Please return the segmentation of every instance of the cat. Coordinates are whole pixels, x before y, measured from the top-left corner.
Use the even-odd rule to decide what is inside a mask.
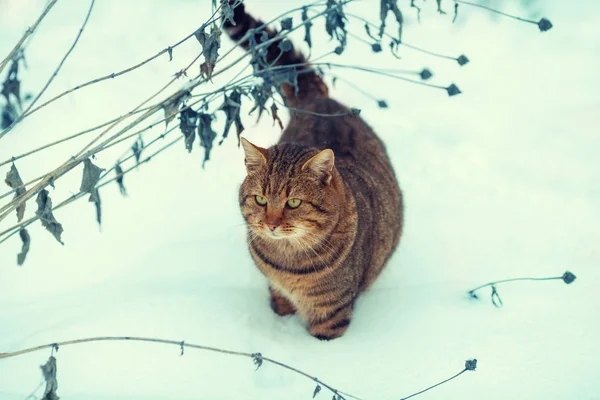
[[[255,264],[268,280],[272,310],[280,316],[297,314],[306,322],[309,333],[320,340],[331,340],[342,336],[349,326],[355,301],[375,280],[398,245],[402,231],[404,210],[402,194],[384,145],[371,128],[355,113],[329,96],[328,87],[318,73],[308,66],[297,66],[297,89],[285,82],[279,89],[291,112],[291,118],[277,145],[264,149],[241,137],[247,174],[239,190],[240,207],[248,228],[248,247]],[[241,40],[248,31],[264,24],[247,13],[243,3],[234,8],[234,25],[226,19],[224,29],[235,42]],[[267,47],[266,59],[267,63],[281,66],[306,63],[305,57],[294,49],[283,53],[279,46],[281,40],[276,40]],[[255,39],[260,45],[262,32],[266,32],[269,40],[275,38],[277,31],[270,29],[256,30]],[[250,46],[247,40],[240,45],[247,50]]]

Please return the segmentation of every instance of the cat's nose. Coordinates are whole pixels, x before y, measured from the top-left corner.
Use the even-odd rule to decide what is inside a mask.
[[[266,224],[271,231],[273,231],[279,226],[279,222],[273,223],[269,223],[270,222],[266,223]]]

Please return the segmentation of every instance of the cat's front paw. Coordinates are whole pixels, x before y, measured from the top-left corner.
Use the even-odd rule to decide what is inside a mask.
[[[281,296],[271,293],[271,300],[270,304],[272,309],[277,315],[281,316],[292,315],[296,313],[296,309],[292,303],[285,298]]]

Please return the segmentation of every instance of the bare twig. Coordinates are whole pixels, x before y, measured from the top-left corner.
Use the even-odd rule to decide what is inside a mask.
[[[296,373],[305,377],[325,387],[341,399],[345,399],[340,391],[321,380],[301,370],[289,365],[271,358],[263,356],[259,353],[251,353],[228,350],[207,346],[189,343],[178,340],[170,340],[153,338],[124,336],[118,337],[109,337],[96,337],[72,340],[47,344],[12,352],[0,353],[0,359],[4,359],[21,355],[57,346],[62,347],[66,346],[93,342],[108,341],[132,341],[174,345],[179,349],[184,348],[208,351],[229,355],[245,357],[255,360],[258,356],[263,362],[267,362]]]
[[[0,65],[0,74],[6,66],[14,57],[19,51],[19,50],[27,38],[32,35],[37,27],[49,12],[55,4],[56,4],[57,0],[51,0],[45,8],[40,16],[37,20],[32,27],[28,28],[24,34],[19,41],[11,51],[4,59]]]
[[[443,384],[447,382],[456,378],[462,374],[467,371],[473,371],[476,369],[477,361],[476,359],[472,359],[465,362],[465,367],[462,371],[451,377],[429,387],[425,389],[400,399],[401,400],[406,400],[421,394]]]
[[[0,140],[15,126],[23,119],[23,115],[27,113],[39,99],[47,89],[51,83],[58,74],[62,66],[73,50],[77,44],[86,26],[92,11],[95,1],[96,0],[91,0],[89,9],[87,13],[83,23],[75,39],[71,46],[45,85],[30,104],[26,110],[7,128],[2,132],[0,134]]]

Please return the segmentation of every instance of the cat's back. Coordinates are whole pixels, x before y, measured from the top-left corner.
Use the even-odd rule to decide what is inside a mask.
[[[365,121],[335,100],[326,98],[315,100],[303,105],[302,110],[293,113],[289,124],[281,136],[280,143],[292,143],[324,149],[329,148],[334,151],[336,168],[354,195],[358,217],[357,236],[351,257],[361,264],[370,266],[361,283],[361,290],[369,286],[377,276],[399,241],[401,235],[403,222],[403,199],[397,179],[383,143]]]

